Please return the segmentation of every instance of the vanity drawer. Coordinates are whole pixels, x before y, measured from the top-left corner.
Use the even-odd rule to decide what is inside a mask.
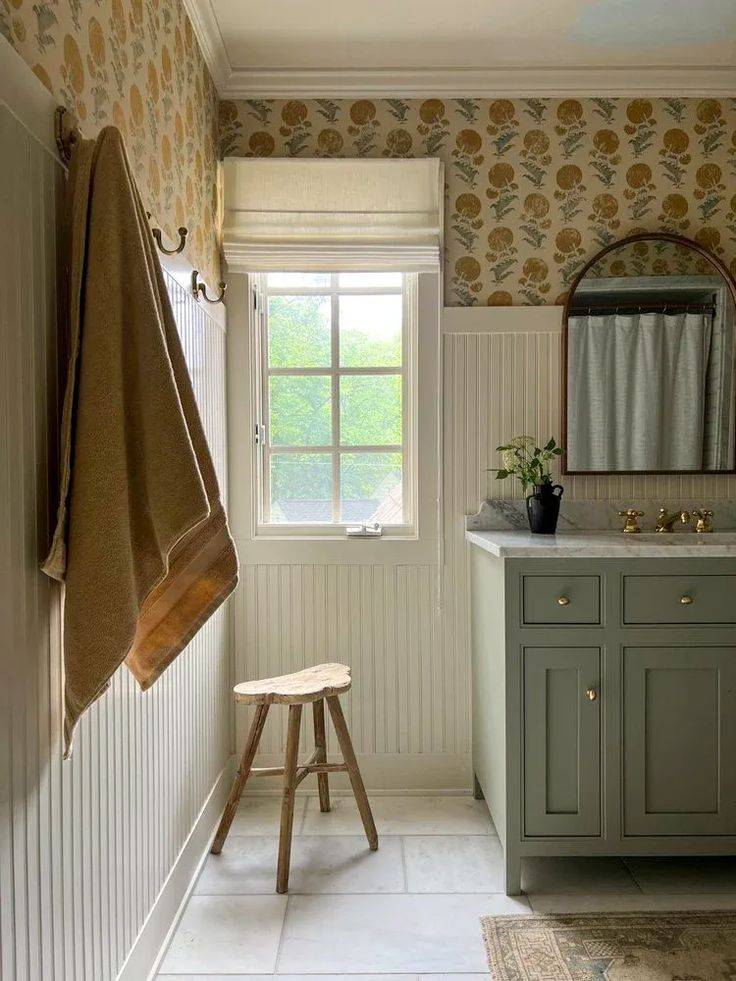
[[[524,625],[584,625],[600,623],[600,580],[599,576],[524,575],[522,587],[522,621]]]
[[[736,624],[736,575],[649,576],[641,575],[624,576],[624,624]]]

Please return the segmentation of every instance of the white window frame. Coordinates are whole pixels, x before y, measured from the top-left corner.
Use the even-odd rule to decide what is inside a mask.
[[[251,343],[252,358],[251,412],[253,439],[252,472],[256,478],[253,498],[255,535],[256,539],[345,539],[347,527],[356,523],[339,521],[340,454],[350,452],[400,452],[402,456],[402,487],[404,520],[401,524],[383,525],[382,538],[411,540],[418,539],[417,425],[417,349],[418,327],[417,274],[402,272],[402,287],[339,286],[339,272],[330,272],[330,286],[300,287],[267,287],[267,273],[250,274],[254,313]],[[328,295],[331,301],[331,364],[329,368],[268,368],[268,295]],[[347,368],[339,366],[339,296],[344,295],[403,295],[402,322],[402,367],[365,367]],[[332,388],[332,443],[324,446],[271,447],[269,439],[268,396],[268,377],[279,376],[330,376]],[[333,521],[329,523],[275,523],[269,521],[269,455],[273,453],[329,453],[332,458]],[[402,445],[348,446],[340,445],[339,420],[339,380],[342,375],[400,375],[402,379]]]

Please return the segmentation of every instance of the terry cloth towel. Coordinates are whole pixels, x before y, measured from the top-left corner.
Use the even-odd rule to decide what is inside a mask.
[[[109,126],[93,141],[79,141],[73,153],[67,189],[67,254],[69,269],[69,366],[62,421],[61,487],[56,530],[43,572],[64,582],[65,755],[69,756],[74,728],[85,709],[105,691],[114,672],[124,660],[144,690],[150,687],[237,585],[237,559],[152,236],[119,131]]]

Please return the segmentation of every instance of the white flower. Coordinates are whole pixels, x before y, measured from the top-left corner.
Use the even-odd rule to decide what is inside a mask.
[[[509,441],[509,445],[515,448],[526,449],[535,445],[535,441],[534,437],[527,435],[523,435],[514,437]]]
[[[508,449],[502,451],[502,461],[504,469],[509,470],[513,470],[519,462],[515,450],[527,450],[535,446],[535,441],[533,437],[525,435],[521,435],[511,439],[508,444]]]

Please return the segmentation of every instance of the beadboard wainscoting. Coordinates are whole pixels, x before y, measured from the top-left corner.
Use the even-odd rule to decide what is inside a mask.
[[[495,447],[517,433],[560,436],[561,333],[559,308],[546,308],[546,314],[521,308],[446,308],[443,341],[443,554],[441,579],[436,564],[409,565],[355,564],[248,564],[249,542],[238,542],[244,575],[232,608],[236,677],[246,679],[292,671],[321,660],[344,660],[353,668],[354,688],[344,703],[367,786],[372,790],[467,791],[470,787],[470,670],[466,519],[485,497],[522,497],[520,486],[494,480],[488,469],[499,465]],[[565,498],[666,502],[694,499],[716,504],[736,494],[734,475],[564,477]],[[277,709],[269,717],[262,747],[265,766],[281,761],[284,745],[284,714]],[[243,745],[249,715],[242,705],[237,710],[237,745]],[[308,731],[303,749],[312,748]]]
[[[152,689],[143,695],[124,666],[114,677],[111,687],[83,718],[77,730],[72,759],[62,762],[62,680],[60,592],[39,570],[55,520],[58,406],[64,382],[63,351],[57,324],[57,231],[64,172],[55,156],[52,129],[53,100],[18,57],[23,72],[5,79],[12,66],[4,61],[0,73],[0,212],[3,217],[0,248],[4,285],[0,302],[4,357],[0,361],[0,399],[4,431],[0,452],[3,486],[0,528],[2,639],[0,658],[0,975],[3,981],[106,981],[116,978],[145,979],[214,828],[228,788],[231,726],[227,609],[219,610]],[[222,488],[226,488],[225,332],[170,276],[166,277]]]

